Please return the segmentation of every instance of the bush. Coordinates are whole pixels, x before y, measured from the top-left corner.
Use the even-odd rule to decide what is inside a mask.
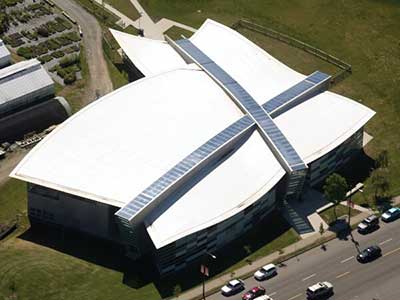
[[[44,42],[48,48],[48,49],[52,50],[56,50],[60,48],[62,46],[54,39],[48,39],[48,40]]]
[[[55,20],[58,23],[62,24],[65,28],[69,30],[73,28],[72,24],[66,20],[60,17],[56,17]]]
[[[63,46],[65,46],[71,44],[72,42],[68,39],[63,36],[55,38],[58,43]]]
[[[37,30],[37,32],[40,36],[44,37],[48,37],[50,34],[48,29],[46,29],[48,28],[44,26],[40,26]]]
[[[56,51],[51,54],[54,58],[60,58],[64,56],[65,54],[61,51]]]
[[[75,54],[76,55],[69,56],[64,58],[59,61],[60,66],[65,68],[66,67],[70,66],[74,64],[79,63],[79,56]]]
[[[18,47],[17,54],[20,56],[24,57],[25,59],[29,59],[34,57],[34,53],[32,51],[31,47],[20,47],[19,49]]]
[[[76,32],[71,32],[67,33],[63,35],[62,36],[62,37],[67,39],[73,42],[77,42],[80,41],[81,38],[80,37]]]
[[[43,64],[52,60],[54,58],[50,55],[45,55],[38,58],[38,60]]]
[[[72,73],[69,73],[65,75],[64,79],[64,83],[67,84],[71,84],[75,82],[77,78],[76,79],[76,75],[73,71]]]

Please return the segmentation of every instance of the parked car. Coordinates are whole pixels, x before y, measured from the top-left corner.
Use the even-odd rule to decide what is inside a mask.
[[[245,293],[242,297],[242,300],[253,300],[258,297],[260,296],[265,295],[265,288],[264,288],[260,286],[255,286],[257,287],[254,287],[250,290]]]
[[[374,215],[371,215],[363,220],[362,222],[358,224],[357,228],[358,232],[363,233],[368,233],[378,228],[379,228],[379,220],[378,216]]]
[[[263,296],[260,296],[254,299],[255,300],[273,300],[270,296],[266,295],[261,295]]]
[[[227,284],[221,288],[221,292],[224,296],[228,296],[236,294],[243,290],[244,290],[244,282],[240,279],[234,279],[230,281]]]
[[[357,256],[357,260],[362,263],[371,261],[381,256],[381,249],[379,246],[375,245],[367,248],[360,252]]]
[[[277,275],[277,269],[275,265],[273,264],[269,264],[264,266],[263,267],[254,273],[254,278],[259,281],[264,280],[268,278],[270,278],[276,275]]]
[[[311,300],[318,299],[322,299],[333,294],[333,285],[330,283],[326,281],[322,282],[319,282],[307,288],[306,293],[307,299]]]
[[[384,213],[383,212],[381,219],[383,220],[381,221],[389,222],[393,221],[399,218],[400,218],[400,208],[396,207],[392,207],[394,208],[391,208]]]

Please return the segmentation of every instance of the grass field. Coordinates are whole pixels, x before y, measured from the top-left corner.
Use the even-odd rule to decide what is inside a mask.
[[[192,36],[193,32],[180,28],[176,26],[173,26],[165,32],[164,33],[174,40],[181,39],[183,34],[187,39],[188,38]]]
[[[367,125],[365,130],[375,137],[366,148],[367,154],[374,158],[384,149],[389,151],[390,163],[391,195],[400,195],[400,124],[399,120],[400,108],[400,48],[399,44],[400,30],[400,2],[392,0],[380,1],[363,0],[357,1],[313,0],[305,1],[223,0],[206,1],[152,0],[141,0],[140,2],[151,16],[169,18],[198,28],[206,18],[211,18],[230,26],[242,17],[257,23],[290,35],[339,57],[353,66],[353,74],[343,82],[333,88],[333,91],[359,101],[375,110],[377,114]],[[275,56],[301,72],[308,73],[318,68],[329,71],[329,66],[322,62],[312,62],[303,54],[292,55],[293,51],[285,45],[279,45],[267,38],[263,39],[260,35],[244,31],[245,35],[264,46]],[[369,180],[366,180],[365,197],[371,197],[372,193]],[[362,197],[357,195],[355,201]]]
[[[125,15],[129,18],[134,21],[134,20],[138,19],[140,15],[136,9],[129,0],[105,0],[105,2],[109,4],[116,9]]]
[[[7,223],[13,220],[19,213],[20,225],[17,231],[0,243],[0,299],[9,297],[14,293],[21,299],[105,299],[158,299],[171,296],[175,285],[179,284],[183,290],[188,289],[200,283],[197,266],[190,268],[185,272],[171,278],[166,278],[162,280],[154,280],[154,273],[150,264],[145,260],[138,265],[132,265],[123,259],[122,249],[104,242],[72,233],[40,226],[30,227],[26,214],[26,188],[25,184],[16,180],[10,180],[0,187],[0,223]],[[219,258],[210,271],[212,275],[229,272],[233,269],[244,264],[283,248],[300,238],[279,215],[273,214],[257,228],[247,233],[245,237],[232,243],[216,254]],[[223,255],[228,249],[231,255],[227,257]],[[265,228],[275,228],[275,230],[265,230]]]
[[[320,215],[328,225],[335,221],[334,207],[330,207],[332,208],[329,208],[320,213]],[[348,215],[348,207],[339,204],[336,208],[336,214],[337,218]],[[360,211],[354,209],[350,209],[350,213],[351,217],[352,217],[360,213]]]

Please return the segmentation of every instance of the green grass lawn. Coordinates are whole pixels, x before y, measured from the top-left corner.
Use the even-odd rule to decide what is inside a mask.
[[[139,18],[140,16],[137,10],[136,9],[129,0],[105,0],[105,2],[106,2],[125,15],[129,18],[133,20],[133,21]]]
[[[399,45],[400,27],[400,5],[395,1],[372,1],[368,0],[352,1],[321,1],[317,0],[301,1],[258,0],[248,1],[242,0],[186,1],[140,0],[141,3],[149,14],[155,18],[164,17],[198,28],[206,18],[211,18],[230,26],[241,18],[245,18],[257,23],[290,35],[321,49],[353,65],[353,74],[344,81],[333,88],[333,91],[359,101],[376,111],[377,115],[367,124],[365,130],[375,137],[366,147],[367,154],[374,158],[381,151],[385,149],[389,151],[390,161],[391,195],[400,195],[400,124],[399,120],[400,108],[400,49]],[[286,55],[293,52],[286,45],[280,46],[266,38],[262,44],[273,54],[298,70],[307,74],[318,68],[329,71],[331,67],[322,62],[307,58],[304,54]],[[367,178],[365,190],[366,197],[372,197],[370,182]],[[243,32],[256,42],[260,42],[260,37],[253,33]]]
[[[174,40],[177,40],[182,38],[182,35],[186,37],[187,38],[191,37],[193,34],[193,32],[186,30],[176,26],[173,26],[165,32],[164,33]]]
[[[121,72],[111,61],[109,57],[105,55],[105,59],[107,63],[108,71],[109,69],[110,78],[112,82],[114,90],[119,88],[129,83],[128,77],[127,73]]]
[[[123,31],[126,33],[132,34],[134,35],[138,35],[139,33],[138,29],[137,29],[131,25],[127,26]]]
[[[330,207],[332,208],[329,208],[320,213],[320,215],[328,225],[335,221],[334,207]],[[347,215],[348,215],[348,207],[343,205],[340,205],[340,204],[336,206],[336,214],[337,218]],[[358,214],[361,212],[357,210],[351,208],[350,211],[351,218],[353,216],[359,215]]]
[[[178,283],[184,291],[200,283],[197,265],[180,274],[160,280],[155,279],[146,273],[151,273],[151,264],[145,261],[141,262],[140,266],[128,263],[123,259],[122,250],[105,242],[67,232],[63,235],[60,230],[41,226],[30,227],[26,214],[26,184],[12,179],[0,187],[0,223],[7,223],[15,218],[16,214],[21,215],[19,229],[0,243],[0,298],[7,298],[15,292],[19,299],[122,299],[158,299],[171,296],[174,286]],[[233,266],[238,267],[256,259],[283,248],[299,239],[298,235],[289,226],[278,214],[272,214],[256,228],[245,234],[243,238],[233,242],[217,253],[218,259],[210,271],[213,276],[231,271]],[[223,255],[229,251],[229,256]]]

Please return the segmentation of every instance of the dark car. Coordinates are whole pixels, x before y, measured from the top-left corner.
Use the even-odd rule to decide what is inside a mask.
[[[381,249],[379,246],[375,245],[367,248],[360,252],[357,256],[357,260],[362,263],[371,261],[381,256]]]
[[[264,288],[260,286],[256,286],[244,294],[242,297],[243,300],[252,300],[256,298],[265,294],[265,288]]]
[[[363,234],[371,232],[379,228],[379,220],[378,216],[374,215],[371,215],[363,220],[357,227],[358,232],[359,232]]]
[[[395,220],[399,218],[400,218],[400,208],[396,207],[394,207],[388,210],[384,213],[382,215],[381,220],[385,222],[390,222]]]

